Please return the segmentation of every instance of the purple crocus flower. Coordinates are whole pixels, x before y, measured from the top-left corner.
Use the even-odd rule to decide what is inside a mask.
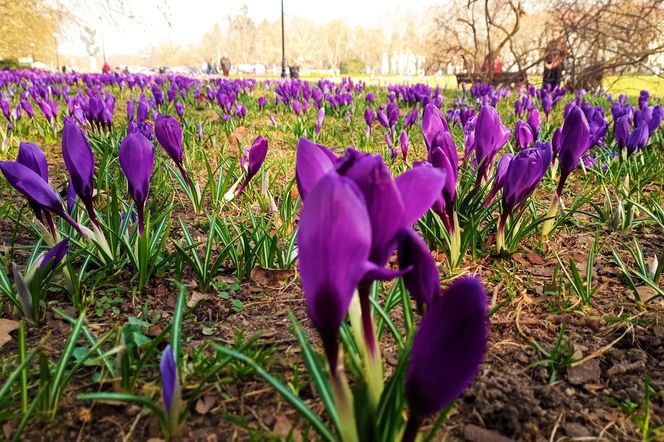
[[[549,142],[543,143],[538,142],[536,147],[524,150],[518,153],[510,162],[503,183],[502,212],[499,226],[499,230],[503,229],[508,217],[515,207],[522,206],[528,196],[532,193],[542,180],[551,162],[552,154],[551,144]]]
[[[175,109],[177,114],[180,119],[181,120],[182,120],[184,113],[184,105],[182,102],[178,102],[177,104],[176,102]]]
[[[293,100],[291,104],[292,109],[296,116],[300,116],[302,111],[302,107],[300,102],[297,100]]]
[[[177,414],[179,405],[180,385],[177,367],[172,349],[169,344],[163,351],[160,363],[160,371],[162,387],[162,395],[165,409],[169,417],[170,424],[174,425],[178,418]]]
[[[238,188],[235,195],[240,195],[244,190],[252,178],[257,174],[265,160],[267,154],[268,144],[268,140],[262,136],[258,136],[254,141],[248,155],[248,159],[247,174],[244,181]]]
[[[21,106],[22,108],[30,118],[33,118],[34,114],[34,110],[31,104],[27,99],[22,97],[20,101]]]
[[[477,183],[479,184],[486,176],[498,151],[503,147],[510,137],[510,131],[501,122],[499,113],[491,106],[487,105],[483,105],[477,116],[475,123],[475,136],[474,141],[476,157],[476,163],[478,167]]]
[[[557,190],[557,194],[560,198],[566,180],[569,175],[578,165],[580,159],[589,148],[590,138],[590,129],[583,111],[577,106],[573,106],[570,110],[565,118],[561,133],[559,157],[561,173]]]
[[[422,131],[427,149],[430,150],[436,136],[441,132],[449,132],[449,126],[445,120],[441,112],[437,107],[430,103],[425,106],[423,113],[421,125],[422,125]]]
[[[135,106],[134,101],[135,100],[131,99],[127,101],[126,110],[128,124],[134,121]]]
[[[201,141],[202,141],[203,137],[203,126],[202,122],[199,121],[197,127],[198,130],[197,131],[198,140]]]
[[[635,153],[641,149],[646,146],[649,136],[649,132],[647,123],[643,123],[634,128],[627,141],[627,150],[630,155]]]
[[[456,281],[435,300],[421,322],[414,339],[405,385],[406,397],[410,412],[409,418],[402,441],[411,442],[415,440],[420,426],[424,418],[437,413],[450,404],[467,388],[478,373],[488,345],[487,302],[488,295],[478,277],[467,277]]]
[[[317,117],[315,129],[316,136],[318,136],[322,127],[325,117],[325,107],[321,107],[318,111],[317,113]]]
[[[373,105],[375,102],[375,97],[373,92],[368,92],[365,98],[365,102]]]
[[[483,205],[483,207],[487,208],[499,190],[501,190],[503,187],[508,168],[514,156],[513,154],[508,152],[503,155],[500,160],[497,167],[492,188],[488,196]]]
[[[409,146],[409,141],[407,133],[403,130],[402,129],[400,136],[400,144],[402,155],[402,156],[404,163],[407,159],[408,152]]]
[[[616,145],[620,150],[624,148],[627,144],[628,139],[629,135],[629,119],[627,115],[623,115],[614,120],[614,138]]]
[[[263,96],[259,97],[257,102],[259,109],[259,110],[263,110],[263,109],[267,103],[267,98],[266,96]]]
[[[159,114],[155,121],[155,135],[159,143],[167,154],[176,165],[187,185],[189,184],[189,178],[183,166],[183,140],[182,129],[178,121],[172,116]]]
[[[98,226],[98,222],[94,210],[93,202],[94,192],[94,172],[95,166],[93,153],[85,134],[71,118],[66,116],[62,133],[62,152],[65,165],[69,173],[73,189],[85,206],[91,221]]]
[[[374,118],[374,112],[372,108],[371,107],[367,107],[364,112],[364,119],[367,125],[366,134],[367,132],[367,137],[369,137],[371,133],[371,128]]]
[[[269,119],[272,125],[276,128],[278,126],[277,123],[276,119],[274,114],[270,114]]]
[[[83,236],[83,232],[78,224],[64,209],[62,200],[57,192],[37,173],[30,168],[18,162],[4,161],[0,161],[0,170],[3,174],[9,183],[13,187],[26,197],[30,203],[44,211],[53,213],[58,215],[64,219],[74,227]],[[48,226],[52,233],[55,234],[55,226],[51,224]]]
[[[527,123],[522,120],[518,120],[515,126],[515,136],[516,142],[520,149],[524,149],[528,148],[533,141],[534,137],[532,131],[530,127]]]
[[[527,121],[529,126],[532,132],[534,139],[537,139],[539,134],[541,125],[540,124],[540,112],[534,107],[529,111]]]
[[[378,121],[384,128],[389,129],[390,125],[388,118],[384,111],[380,108],[379,108],[376,114],[377,115],[377,119]]]
[[[122,170],[126,177],[130,194],[136,205],[136,210],[138,215],[139,227],[139,233],[142,235],[144,228],[144,213],[145,203],[148,197],[150,188],[150,181],[152,176],[155,160],[155,153],[153,144],[145,137],[140,133],[136,132],[126,136],[119,149],[119,162]]]

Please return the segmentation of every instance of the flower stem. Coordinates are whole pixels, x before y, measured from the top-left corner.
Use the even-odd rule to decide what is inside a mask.
[[[542,232],[542,237],[547,238],[553,229],[555,219],[558,209],[560,202],[560,196],[556,193],[553,197],[549,208],[546,217],[547,218],[543,225]]]
[[[351,326],[365,369],[365,378],[374,407],[378,405],[383,389],[383,375],[382,360],[371,317],[369,296],[368,292],[361,296],[357,291],[353,297],[349,310],[349,315]]]
[[[339,418],[341,436],[342,442],[355,442],[359,440],[358,438],[354,412],[353,398],[345,373],[343,365],[343,355],[340,349],[335,375],[331,375],[332,387],[332,391],[334,398],[335,407]]]

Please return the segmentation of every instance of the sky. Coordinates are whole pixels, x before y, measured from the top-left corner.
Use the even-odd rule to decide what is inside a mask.
[[[124,10],[135,17],[133,19],[119,18],[114,21],[108,18],[99,19],[102,9],[98,4],[106,0],[91,0],[88,4],[90,9],[84,12],[88,25],[96,29],[99,43],[102,31],[107,55],[135,53],[146,47],[155,45],[162,41],[180,42],[186,44],[198,41],[203,34],[211,30],[215,23],[223,24],[228,16],[238,14],[244,4],[249,8],[249,15],[256,21],[279,19],[280,13],[280,0],[248,0],[244,1],[212,0],[124,0]],[[324,22],[336,19],[343,19],[350,25],[362,24],[371,25],[398,23],[398,17],[405,12],[422,13],[434,0],[330,0],[326,1],[284,0],[284,10],[286,18],[293,17],[305,18],[318,22]],[[79,32],[70,29],[69,35],[60,42],[59,49],[64,55],[85,55],[85,45],[79,41]]]

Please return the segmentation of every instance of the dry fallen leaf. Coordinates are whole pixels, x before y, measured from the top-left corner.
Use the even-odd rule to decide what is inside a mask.
[[[79,418],[81,422],[86,423],[90,423],[92,419],[92,412],[90,408],[87,408],[83,407],[79,409]]]
[[[208,413],[211,409],[216,403],[216,397],[209,395],[205,395],[198,400],[195,407],[196,412],[202,415]]]
[[[199,302],[213,299],[216,298],[212,295],[195,291],[194,291],[192,295],[187,302],[187,306],[190,308],[194,308]]]
[[[0,319],[0,348],[4,346],[8,342],[12,340],[10,333],[18,328],[19,322],[7,319]]]
[[[253,281],[260,286],[269,286],[274,287],[283,286],[287,281],[290,278],[294,275],[294,271],[287,269],[267,269],[256,265],[252,271],[250,276],[252,281]]]

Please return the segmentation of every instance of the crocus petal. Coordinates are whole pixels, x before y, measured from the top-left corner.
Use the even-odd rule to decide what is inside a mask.
[[[0,169],[5,177],[12,186],[30,200],[45,209],[62,216],[64,209],[62,205],[62,201],[57,193],[43,178],[31,169],[24,165],[16,162],[6,161],[0,162]]]
[[[400,268],[404,269],[409,268],[411,270],[404,274],[403,280],[412,297],[419,303],[429,306],[438,296],[440,292],[440,283],[439,274],[429,249],[421,237],[412,230],[409,229],[404,233],[398,247],[398,260]]]
[[[422,130],[427,148],[430,149],[437,134],[442,131],[449,132],[449,127],[440,110],[431,103],[430,103],[425,106],[423,113],[421,125],[422,125]]]
[[[347,311],[354,292],[364,273],[371,245],[371,226],[364,200],[356,185],[350,180],[335,173],[328,173],[313,186],[302,208],[297,238],[299,254],[298,259],[303,288],[310,318],[319,332],[333,373],[336,368],[338,348],[337,336],[339,328]]]
[[[304,201],[310,191],[322,177],[335,168],[334,161],[327,152],[331,153],[328,149],[303,137],[298,142],[296,153],[296,180],[299,193],[303,201]]]
[[[366,155],[354,163],[344,175],[352,179],[357,185],[364,196],[371,221],[372,240],[371,245],[370,261],[382,266],[386,264],[396,247],[399,232],[407,226],[404,204],[401,195],[391,174],[380,155]]]
[[[162,394],[166,411],[170,413],[172,409],[178,383],[179,383],[178,378],[177,368],[171,346],[169,344],[162,354],[160,365],[160,370],[162,385]]]
[[[412,414],[423,417],[434,414],[453,402],[470,384],[478,372],[487,349],[488,337],[487,314],[487,294],[478,277],[469,277],[455,281],[432,305],[420,324],[414,339],[410,363],[408,368],[405,387],[407,400]]]
[[[181,165],[183,160],[183,138],[181,126],[177,120],[172,115],[163,115],[159,114],[155,121],[155,135],[159,143],[167,154],[177,165]]]
[[[405,224],[409,226],[416,222],[429,210],[440,195],[447,178],[447,172],[441,169],[437,169],[429,166],[421,166],[409,170],[398,176],[395,180],[403,201],[405,218],[404,219]]]
[[[42,150],[37,145],[26,142],[20,142],[18,153],[16,160],[16,162],[20,163],[28,167],[41,176],[44,181],[48,182],[48,165],[47,160]]]
[[[44,256],[39,265],[39,269],[43,269],[47,266],[53,267],[57,266],[68,252],[69,248],[69,238],[65,238],[50,249]]]
[[[72,185],[76,193],[86,206],[91,210],[93,198],[94,158],[92,150],[85,135],[75,122],[69,118],[65,118],[64,127],[62,133],[62,152],[65,165],[70,175]],[[96,219],[92,214],[91,218]]]

